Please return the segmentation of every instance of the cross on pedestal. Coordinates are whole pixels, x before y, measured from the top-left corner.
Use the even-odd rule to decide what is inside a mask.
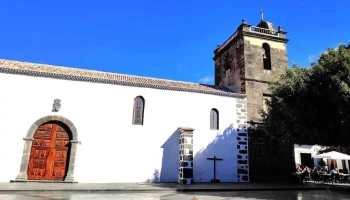
[[[260,12],[261,16],[261,20],[264,20],[264,10],[261,10]]]
[[[220,158],[217,158],[215,155],[213,158],[207,158],[207,160],[213,160],[214,162],[214,178],[212,179],[211,180],[212,183],[218,183],[221,181],[218,179],[216,179],[216,161],[220,161],[224,159]]]

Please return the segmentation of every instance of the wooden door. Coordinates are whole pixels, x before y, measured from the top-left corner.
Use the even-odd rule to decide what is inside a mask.
[[[53,123],[48,123],[42,125],[38,128],[34,134],[32,145],[31,152],[28,169],[28,180],[52,180],[63,181],[66,172],[68,149],[69,138],[68,134],[65,129],[61,126],[57,124]]]
[[[327,159],[327,163],[328,169],[330,172],[332,169],[331,165],[333,161],[334,169],[337,168],[337,160],[333,159]]]

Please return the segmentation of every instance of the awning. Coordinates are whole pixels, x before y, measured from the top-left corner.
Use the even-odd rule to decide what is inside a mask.
[[[350,156],[345,154],[334,151],[330,151],[332,152],[322,153],[324,154],[315,155],[314,158],[320,158],[333,159],[346,160],[350,160]]]

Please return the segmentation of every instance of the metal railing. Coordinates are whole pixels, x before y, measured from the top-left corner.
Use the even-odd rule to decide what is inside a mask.
[[[271,30],[263,28],[252,26],[250,28],[251,33],[252,32],[254,32],[266,35],[277,36],[278,38],[279,34],[277,31],[273,30]]]

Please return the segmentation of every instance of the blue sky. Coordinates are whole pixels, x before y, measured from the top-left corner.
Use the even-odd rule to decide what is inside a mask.
[[[139,0],[119,1],[115,0],[83,1],[79,0],[71,1],[63,0],[59,1],[35,0],[9,0],[1,2],[0,20],[1,24],[0,41],[0,58],[58,65],[151,77],[183,81],[196,82],[205,79],[207,83],[212,84],[214,72],[213,51],[217,44],[222,44],[236,29],[240,25],[242,18],[246,18],[248,24],[257,25],[260,19],[260,10],[265,9],[264,19],[274,23],[275,27],[281,25],[288,34],[289,41],[288,46],[289,63],[294,62],[307,67],[310,59],[316,59],[318,55],[329,47],[335,47],[350,40],[350,0],[325,1],[307,0],[280,1],[270,0],[248,1],[220,0],[181,0],[173,1],[147,0]]]

